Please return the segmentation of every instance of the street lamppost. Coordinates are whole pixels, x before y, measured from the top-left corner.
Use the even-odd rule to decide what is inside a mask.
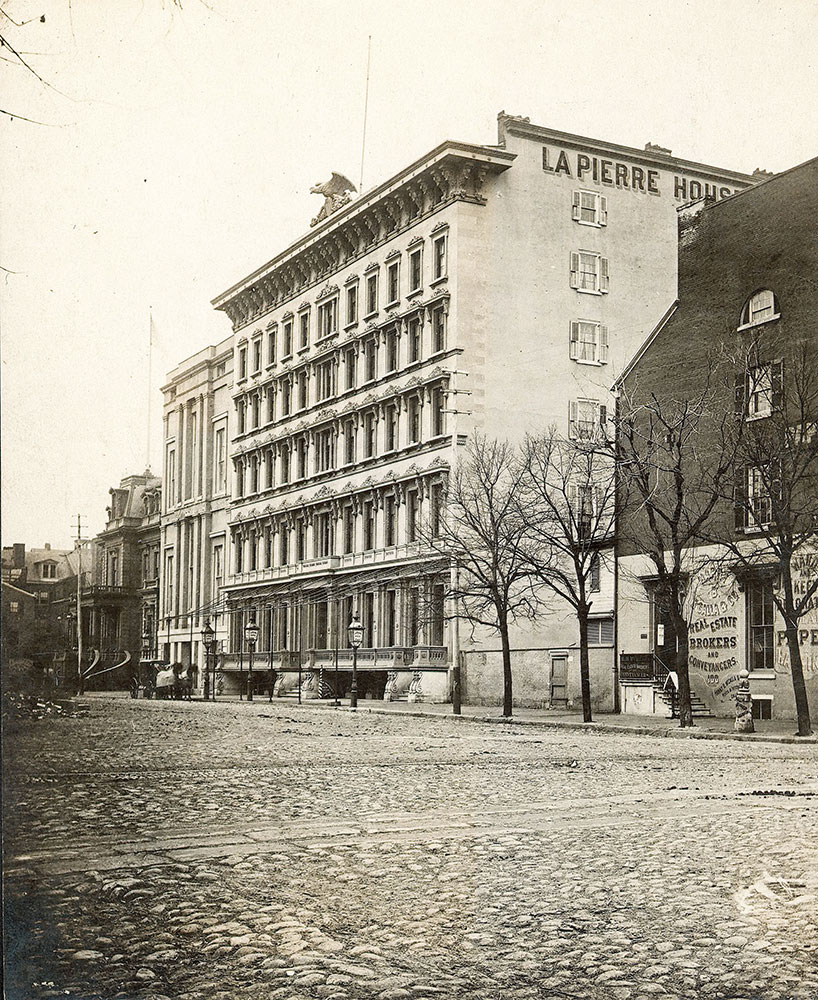
[[[253,659],[255,646],[258,640],[260,631],[255,619],[251,619],[247,624],[245,628],[245,637],[249,650],[249,674],[247,700],[253,702]]]
[[[215,639],[215,633],[210,623],[210,619],[206,618],[202,633],[202,641],[205,651],[205,669],[204,700],[208,701],[210,684],[210,658]],[[216,701],[216,689],[215,666],[214,664],[212,689],[212,700]]]
[[[358,650],[362,644],[364,629],[356,611],[348,627],[348,634],[350,645],[353,651],[352,679],[352,683],[350,695],[350,708],[357,708],[357,654]]]

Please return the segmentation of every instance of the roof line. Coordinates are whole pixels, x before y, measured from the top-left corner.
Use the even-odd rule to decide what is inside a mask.
[[[753,175],[742,172],[716,166],[698,161],[689,160],[669,154],[663,154],[615,143],[609,141],[551,129],[544,126],[540,126],[511,117],[502,120],[507,130],[523,135],[532,133],[539,138],[547,137],[571,144],[604,147],[614,152],[650,161],[666,168],[670,166],[680,166],[704,173],[724,175],[752,183]]]
[[[498,147],[479,144],[472,144],[454,140],[445,140],[391,177],[365,192],[293,242],[266,263],[238,281],[210,301],[217,310],[232,296],[252,284],[280,263],[288,256],[296,252],[315,238],[329,232],[334,225],[375,201],[390,188],[427,163],[449,151],[497,158],[511,164],[517,155]]]
[[[818,162],[818,156],[816,156],[768,177],[761,178],[749,187],[737,191],[728,196],[717,201],[708,201],[701,199],[704,203],[703,210],[711,210],[722,204],[727,203],[744,195],[752,194],[760,188],[787,176],[793,172]],[[695,202],[688,204],[697,204]]]
[[[613,384],[613,390],[616,391],[620,387],[624,380],[630,373],[677,309],[680,301],[676,299],[667,310],[656,326],[653,329],[643,343],[638,349]]]

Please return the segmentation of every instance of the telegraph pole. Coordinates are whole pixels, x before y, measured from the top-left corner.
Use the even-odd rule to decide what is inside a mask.
[[[81,594],[82,562],[82,538],[81,515],[77,514],[77,548],[78,554],[76,600],[77,634],[77,659],[78,681],[78,695],[84,694],[84,681],[82,667],[82,654],[83,650],[82,637]]]

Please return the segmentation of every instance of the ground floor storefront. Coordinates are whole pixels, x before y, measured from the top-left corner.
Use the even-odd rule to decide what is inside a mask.
[[[752,701],[752,715],[757,719],[794,719],[796,715],[791,664],[784,622],[774,599],[780,583],[774,568],[761,565],[752,573],[734,569],[728,562],[715,560],[712,551],[702,549],[692,558],[685,582],[685,613],[689,651],[688,662],[694,713],[733,716],[742,675],[746,672]],[[622,711],[646,714],[668,714],[675,691],[678,636],[651,569],[644,558],[637,556],[621,559],[618,609],[620,698]],[[813,707],[818,705],[818,602],[814,602],[799,624],[798,639],[808,700]],[[818,571],[818,557],[803,554],[794,563],[795,590],[803,592]]]

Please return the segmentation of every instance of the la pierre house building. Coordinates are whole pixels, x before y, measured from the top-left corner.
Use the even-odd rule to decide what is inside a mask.
[[[254,652],[256,673],[274,670],[276,693],[323,697],[349,692],[351,656],[346,630],[354,610],[360,614],[365,634],[358,658],[360,698],[448,700],[452,666],[462,652],[463,696],[468,701],[493,703],[502,695],[499,642],[455,623],[448,595],[451,572],[418,542],[419,525],[434,524],[448,472],[475,432],[514,439],[552,425],[568,437],[606,431],[613,380],[676,294],[676,208],[692,198],[728,196],[753,182],[753,176],[672,157],[669,150],[649,144],[639,149],[554,131],[501,112],[496,145],[445,141],[389,179],[331,212],[298,240],[212,300],[232,323],[233,375],[228,422],[230,478],[222,596],[231,631],[222,661],[226,688],[247,684],[248,652],[241,636],[250,617],[262,630]],[[557,611],[513,636],[517,703],[566,705],[578,697],[577,627],[570,614]],[[612,706],[614,695],[613,559],[605,552],[600,562],[592,626],[593,691],[598,706]]]

